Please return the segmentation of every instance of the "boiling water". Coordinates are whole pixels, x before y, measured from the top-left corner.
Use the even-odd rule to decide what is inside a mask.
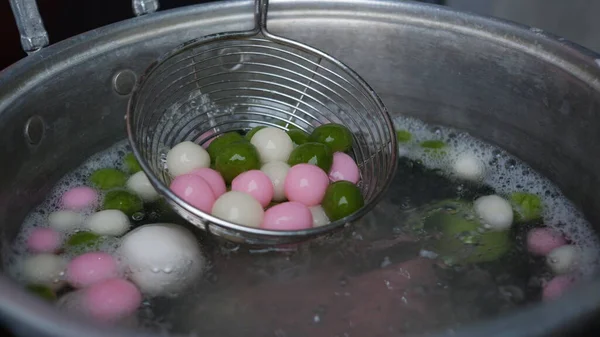
[[[305,244],[276,249],[263,249],[232,244],[212,238],[193,228],[209,264],[201,281],[181,297],[147,299],[138,313],[138,328],[187,334],[193,336],[393,336],[455,329],[474,320],[491,317],[541,299],[541,286],[552,277],[543,259],[529,255],[525,247],[525,235],[530,228],[543,224],[561,231],[584,252],[576,274],[584,277],[596,268],[599,244],[589,225],[557,188],[526,165],[500,150],[455,130],[428,126],[412,119],[399,118],[395,121],[398,129],[408,130],[413,138],[401,145],[398,172],[383,201],[370,213],[353,226],[335,234]],[[511,228],[515,244],[507,254],[496,260],[478,264],[452,265],[438,258],[435,252],[427,249],[429,238],[416,234],[412,225],[424,216],[423,209],[441,200],[462,200],[470,202],[481,196],[496,193],[504,195],[515,191],[529,192],[541,196],[544,206],[543,219]],[[16,279],[21,279],[19,264],[26,254],[25,239],[32,228],[45,223],[48,214],[57,209],[60,196],[71,187],[86,184],[90,173],[99,168],[123,166],[121,157],[129,150],[124,142],[94,156],[60,182],[44,203],[28,216],[14,246],[14,253],[6,262],[8,269]],[[481,184],[469,183],[452,177],[450,166],[457,156],[468,152],[486,164],[487,172]],[[173,222],[188,226],[173,213],[150,207],[134,217],[135,226],[159,222]],[[418,145],[423,140],[440,140],[446,144],[443,153],[427,150]],[[100,248],[112,253],[119,244],[116,240]]]

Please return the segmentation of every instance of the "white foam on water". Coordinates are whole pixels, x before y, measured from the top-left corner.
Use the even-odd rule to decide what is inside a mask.
[[[596,234],[589,223],[582,214],[562,193],[553,183],[533,170],[530,166],[504,151],[471,136],[466,132],[444,127],[433,127],[413,118],[397,117],[394,121],[397,130],[405,130],[411,133],[412,137],[408,143],[399,143],[399,155],[420,161],[427,167],[431,169],[439,169],[447,175],[453,177],[452,167],[455,161],[462,155],[469,153],[485,164],[485,173],[480,182],[493,188],[499,195],[506,196],[514,192],[522,192],[531,193],[539,196],[543,203],[543,215],[544,224],[560,231],[582,249],[584,258],[580,265],[582,274],[591,274],[598,266],[598,257],[600,250],[600,243]],[[447,144],[444,148],[437,150],[426,149],[420,146],[421,141],[438,140]]]
[[[79,186],[89,186],[88,179],[93,172],[98,169],[110,167],[124,169],[123,157],[129,150],[127,141],[122,141],[101,152],[95,154],[88,159],[80,166],[60,179],[47,196],[45,200],[24,218],[21,230],[13,243],[11,253],[5,259],[4,264],[8,274],[15,278],[16,280],[24,282],[23,276],[21,272],[22,267],[22,263],[29,254],[27,250],[27,239],[33,229],[43,227],[48,227],[48,216],[52,213],[61,209],[60,201],[63,194],[72,188]],[[119,239],[113,239],[111,238],[103,243],[98,250],[113,254],[118,244]],[[81,212],[86,219],[92,212],[92,211]],[[63,233],[63,238],[68,238],[73,232]],[[68,260],[74,256],[64,255]],[[101,201],[103,193],[99,191]],[[77,227],[74,232],[83,229]]]
[[[440,169],[448,175],[452,177],[452,163],[464,153],[469,153],[485,164],[485,173],[482,178],[481,182],[491,187],[499,194],[504,196],[516,191],[532,193],[540,196],[544,204],[543,218],[546,225],[556,228],[564,233],[585,252],[585,260],[580,265],[582,272],[588,274],[596,268],[600,244],[591,226],[571,202],[563,196],[556,186],[533,170],[527,165],[501,150],[472,137],[466,133],[448,128],[433,127],[415,119],[401,117],[395,119],[396,128],[408,130],[413,135],[410,142],[400,144],[400,155],[423,162],[426,167]],[[29,214],[24,221],[21,232],[13,246],[13,252],[5,265],[9,274],[18,280],[24,281],[19,271],[21,261],[28,256],[26,239],[33,228],[48,226],[48,215],[60,208],[60,196],[71,188],[88,184],[88,177],[97,169],[109,167],[123,168],[122,157],[129,151],[127,142],[123,141],[91,157],[79,167],[62,178],[48,195],[46,200]],[[140,311],[140,327],[154,329],[157,324],[163,324],[153,314],[151,306],[145,306]],[[447,144],[442,154],[437,151],[423,149],[418,143],[427,140],[440,140]],[[104,241],[99,250],[114,254],[119,245],[119,239]],[[434,258],[431,252],[421,251],[421,255],[428,258]],[[359,233],[353,239],[363,240]],[[292,271],[296,268],[304,268],[301,266],[291,266]],[[282,271],[280,275],[288,275]],[[71,233],[64,233],[66,237]]]

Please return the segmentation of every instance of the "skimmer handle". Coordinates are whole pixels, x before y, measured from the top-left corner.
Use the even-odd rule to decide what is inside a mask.
[[[9,0],[11,7],[18,29],[21,39],[22,49],[29,55],[36,52],[49,45],[49,37],[44,25],[37,5],[36,0]],[[159,0],[132,0],[132,7],[135,15],[139,16],[152,13],[157,11],[159,7]]]
[[[255,0],[255,29],[260,31],[267,34],[267,14],[268,10],[269,2],[268,0]]]

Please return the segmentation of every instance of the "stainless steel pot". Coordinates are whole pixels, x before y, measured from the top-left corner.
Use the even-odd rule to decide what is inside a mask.
[[[415,116],[428,122],[461,128],[516,155],[557,183],[568,197],[578,205],[592,223],[600,224],[600,161],[597,156],[600,151],[600,113],[600,56],[536,29],[415,3],[377,0],[280,0],[272,2],[269,21],[271,31],[322,49],[345,62],[366,78],[393,113]],[[249,29],[252,24],[252,1],[227,1],[151,14],[101,28],[42,49],[0,73],[0,215],[2,252],[5,256],[25,214],[41,200],[57,179],[96,152],[125,137],[123,116],[133,81],[151,61],[182,42],[198,36],[223,31]],[[563,334],[565,330],[581,325],[600,308],[600,278],[595,278],[554,303],[536,305],[487,322],[482,322],[453,333],[465,336],[546,336]],[[134,332],[112,330],[68,317],[25,293],[7,277],[0,277],[0,318],[21,336],[140,336]]]

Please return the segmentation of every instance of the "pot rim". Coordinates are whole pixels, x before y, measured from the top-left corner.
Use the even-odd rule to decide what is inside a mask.
[[[448,30],[492,41],[537,57],[575,76],[595,91],[600,93],[600,55],[588,49],[567,40],[531,27],[504,20],[455,11],[447,7],[389,0],[338,0],[334,1],[312,0],[280,0],[272,4],[270,23],[275,23],[279,20],[307,17],[306,13],[310,12],[312,18],[337,17],[341,16],[358,20],[375,20],[383,22],[411,24],[426,29],[439,29]],[[107,53],[138,40],[146,40],[193,25],[195,16],[210,13],[223,13],[246,20],[251,24],[252,1],[230,0],[168,10],[127,20],[99,28],[54,44],[17,62],[0,73],[0,115],[18,98],[33,88],[72,66],[87,61],[99,54]],[[513,336],[545,336],[550,331],[568,329],[588,318],[600,310],[600,278],[596,277],[583,283],[552,303],[537,303],[523,309],[514,310],[500,317],[477,322],[458,331],[441,333],[440,337],[448,334],[470,337],[485,335],[490,337]],[[88,321],[75,319],[59,312],[49,305],[26,293],[20,285],[4,276],[0,276],[0,318],[17,333],[59,336],[120,337],[155,336],[160,335],[103,326]],[[170,26],[166,23],[175,21],[179,24]]]

